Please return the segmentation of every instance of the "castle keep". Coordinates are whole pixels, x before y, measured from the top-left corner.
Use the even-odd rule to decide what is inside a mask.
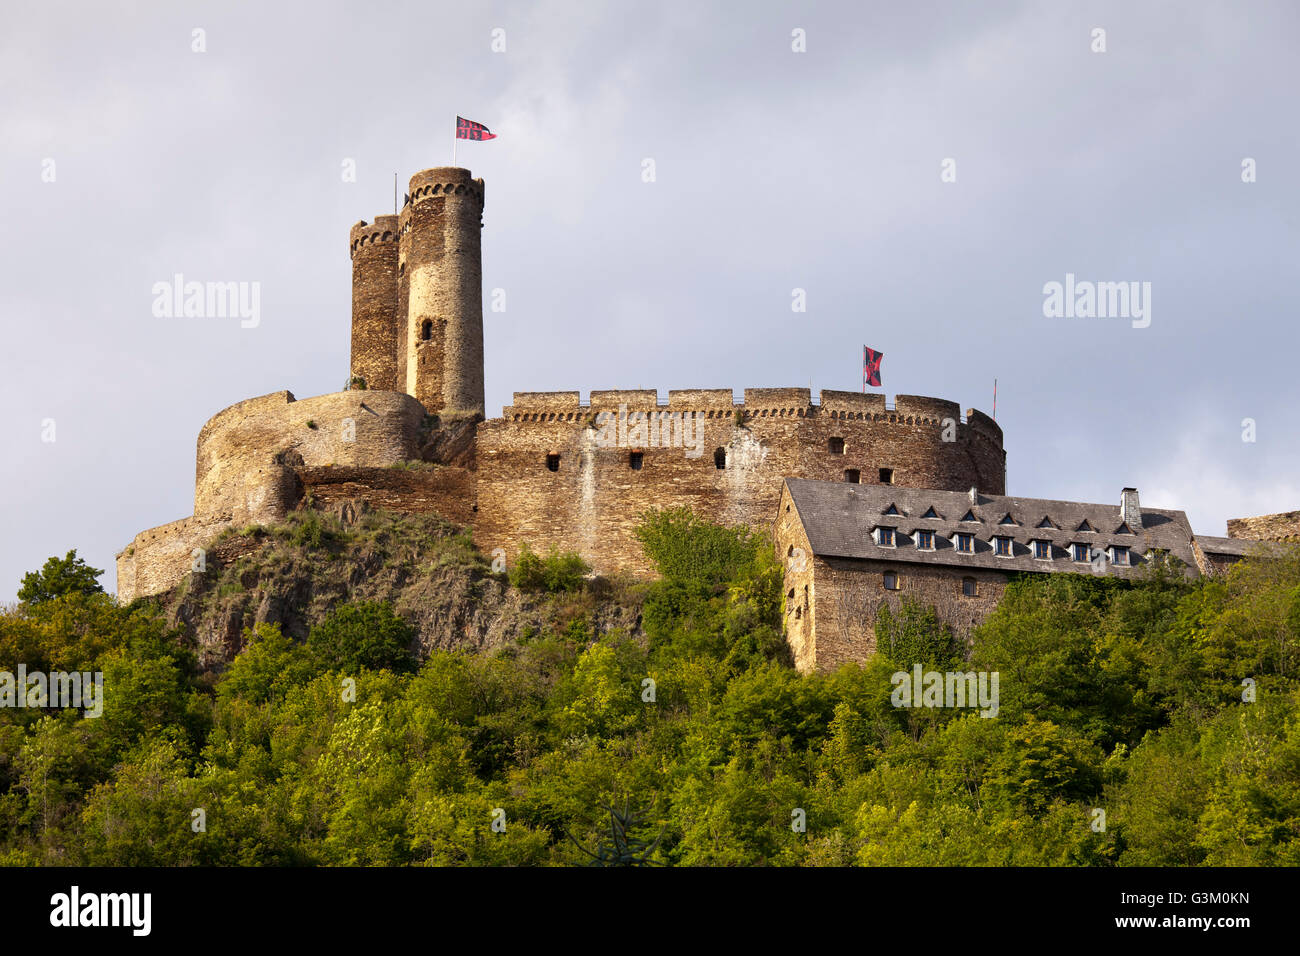
[[[523,544],[579,551],[598,573],[650,571],[632,530],[647,508],[685,506],[715,521],[777,529],[787,549],[797,540],[811,548],[807,530],[778,519],[778,506],[792,494],[787,479],[860,487],[868,502],[901,495],[905,489],[996,498],[1006,494],[1002,429],[987,415],[942,399],[900,395],[890,405],[883,395],[823,390],[815,402],[808,388],[746,388],[739,403],[729,388],[671,390],[663,404],[655,390],[577,392],[517,392],[498,418],[485,417],[481,246],[485,185],[464,169],[439,167],[414,174],[402,211],[351,227],[352,327],[349,390],[298,401],[287,390],[237,403],[218,413],[201,428],[197,443],[194,515],[141,533],[117,557],[118,596],[123,602],[169,590],[190,573],[201,573],[206,549],[224,530],[277,521],[308,498],[321,507],[359,501],[396,511],[436,513],[472,529],[478,548],[512,562]],[[800,667],[860,656],[874,639],[859,629],[836,637],[823,627],[829,650],[817,656],[814,635],[799,611]],[[1206,539],[1205,571],[1241,556],[1234,539]],[[823,569],[879,557],[817,555]],[[937,588],[963,579],[934,565],[925,571]],[[853,578],[825,574],[821,582],[829,598],[835,581]],[[792,586],[813,592],[818,582],[792,578]]]

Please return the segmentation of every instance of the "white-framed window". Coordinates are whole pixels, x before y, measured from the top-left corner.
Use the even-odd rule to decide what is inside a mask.
[[[882,526],[876,528],[876,544],[881,547],[887,547],[892,548],[896,546],[895,539],[895,529],[891,527],[886,527]]]
[[[1089,544],[1083,543],[1073,543],[1071,546],[1072,560],[1077,563],[1089,563],[1091,559],[1091,548]]]
[[[1051,545],[1049,541],[1040,539],[1033,541],[1033,549],[1034,557],[1039,560],[1051,560]]]
[[[965,533],[959,532],[954,535],[954,546],[956,551],[969,554],[974,552],[974,535],[971,533]]]
[[[995,547],[995,555],[1002,557],[1009,557],[1013,556],[1012,543],[1013,539],[1003,536],[998,536],[993,539]]]
[[[914,533],[917,550],[934,551],[934,533],[930,530],[918,529]]]
[[[1128,546],[1112,545],[1110,549],[1110,556],[1112,564],[1118,566],[1130,566],[1130,550]]]

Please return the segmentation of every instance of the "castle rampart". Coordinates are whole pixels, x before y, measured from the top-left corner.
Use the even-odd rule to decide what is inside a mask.
[[[1230,538],[1238,538],[1285,542],[1300,542],[1300,511],[1231,519],[1227,520],[1227,533]]]
[[[883,396],[824,390],[816,406],[807,388],[745,389],[743,403],[735,403],[728,389],[674,390],[665,407],[654,390],[594,390],[587,405],[580,403],[580,392],[517,393],[501,417],[479,425],[476,541],[487,551],[502,547],[511,561],[523,542],[542,549],[551,544],[582,553],[598,571],[649,571],[633,532],[642,511],[654,507],[686,506],[714,520],[763,527],[771,523],[784,476],[965,491],[974,486],[991,495],[1004,493],[1005,458],[999,429],[970,424],[974,411],[963,419],[956,403],[916,396],[900,396],[890,411]]]

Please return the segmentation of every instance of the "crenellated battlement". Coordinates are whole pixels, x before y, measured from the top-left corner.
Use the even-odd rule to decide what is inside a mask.
[[[400,239],[398,215],[381,215],[376,217],[373,223],[367,223],[364,219],[351,227],[349,235],[349,255],[354,258],[361,247],[380,243],[396,242]]]
[[[485,181],[481,179],[474,179],[468,169],[457,167],[436,167],[413,174],[409,182],[407,205],[415,205],[429,198],[441,196],[467,196],[474,199],[481,207],[485,202]]]
[[[958,402],[918,395],[898,395],[891,405],[883,394],[823,389],[820,393],[820,404],[812,404],[810,388],[744,388],[744,401],[736,402],[731,389],[692,389],[670,390],[668,405],[660,404],[657,389],[593,390],[587,403],[581,401],[581,391],[515,392],[512,404],[503,408],[503,420],[521,422],[585,421],[590,414],[617,410],[621,405],[630,412],[697,412],[710,417],[731,416],[740,411],[745,421],[819,417],[836,421],[860,421],[907,425],[945,426],[949,422],[969,427],[970,432],[1001,446],[1002,432],[994,420],[978,410],[968,409],[964,415]]]

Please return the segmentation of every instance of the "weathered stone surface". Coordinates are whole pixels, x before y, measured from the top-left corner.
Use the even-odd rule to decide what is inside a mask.
[[[642,510],[683,505],[712,520],[767,528],[774,519],[784,477],[800,477],[842,481],[852,469],[863,483],[881,484],[883,468],[889,484],[1003,494],[1005,465],[1000,430],[992,420],[968,411],[966,424],[954,403],[902,395],[890,411],[883,396],[823,391],[820,406],[811,403],[808,389],[747,389],[743,405],[720,401],[730,390],[674,391],[669,406],[659,406],[655,391],[593,392],[589,406],[579,405],[577,392],[516,393],[514,404],[478,428],[478,512],[475,539],[484,550],[504,548],[510,561],[523,543],[579,551],[600,571],[648,572],[649,567],[632,533]]]
[[[1229,519],[1227,523],[1227,530],[1229,538],[1242,538],[1272,541],[1300,541],[1300,511],[1289,512],[1259,516]]]

